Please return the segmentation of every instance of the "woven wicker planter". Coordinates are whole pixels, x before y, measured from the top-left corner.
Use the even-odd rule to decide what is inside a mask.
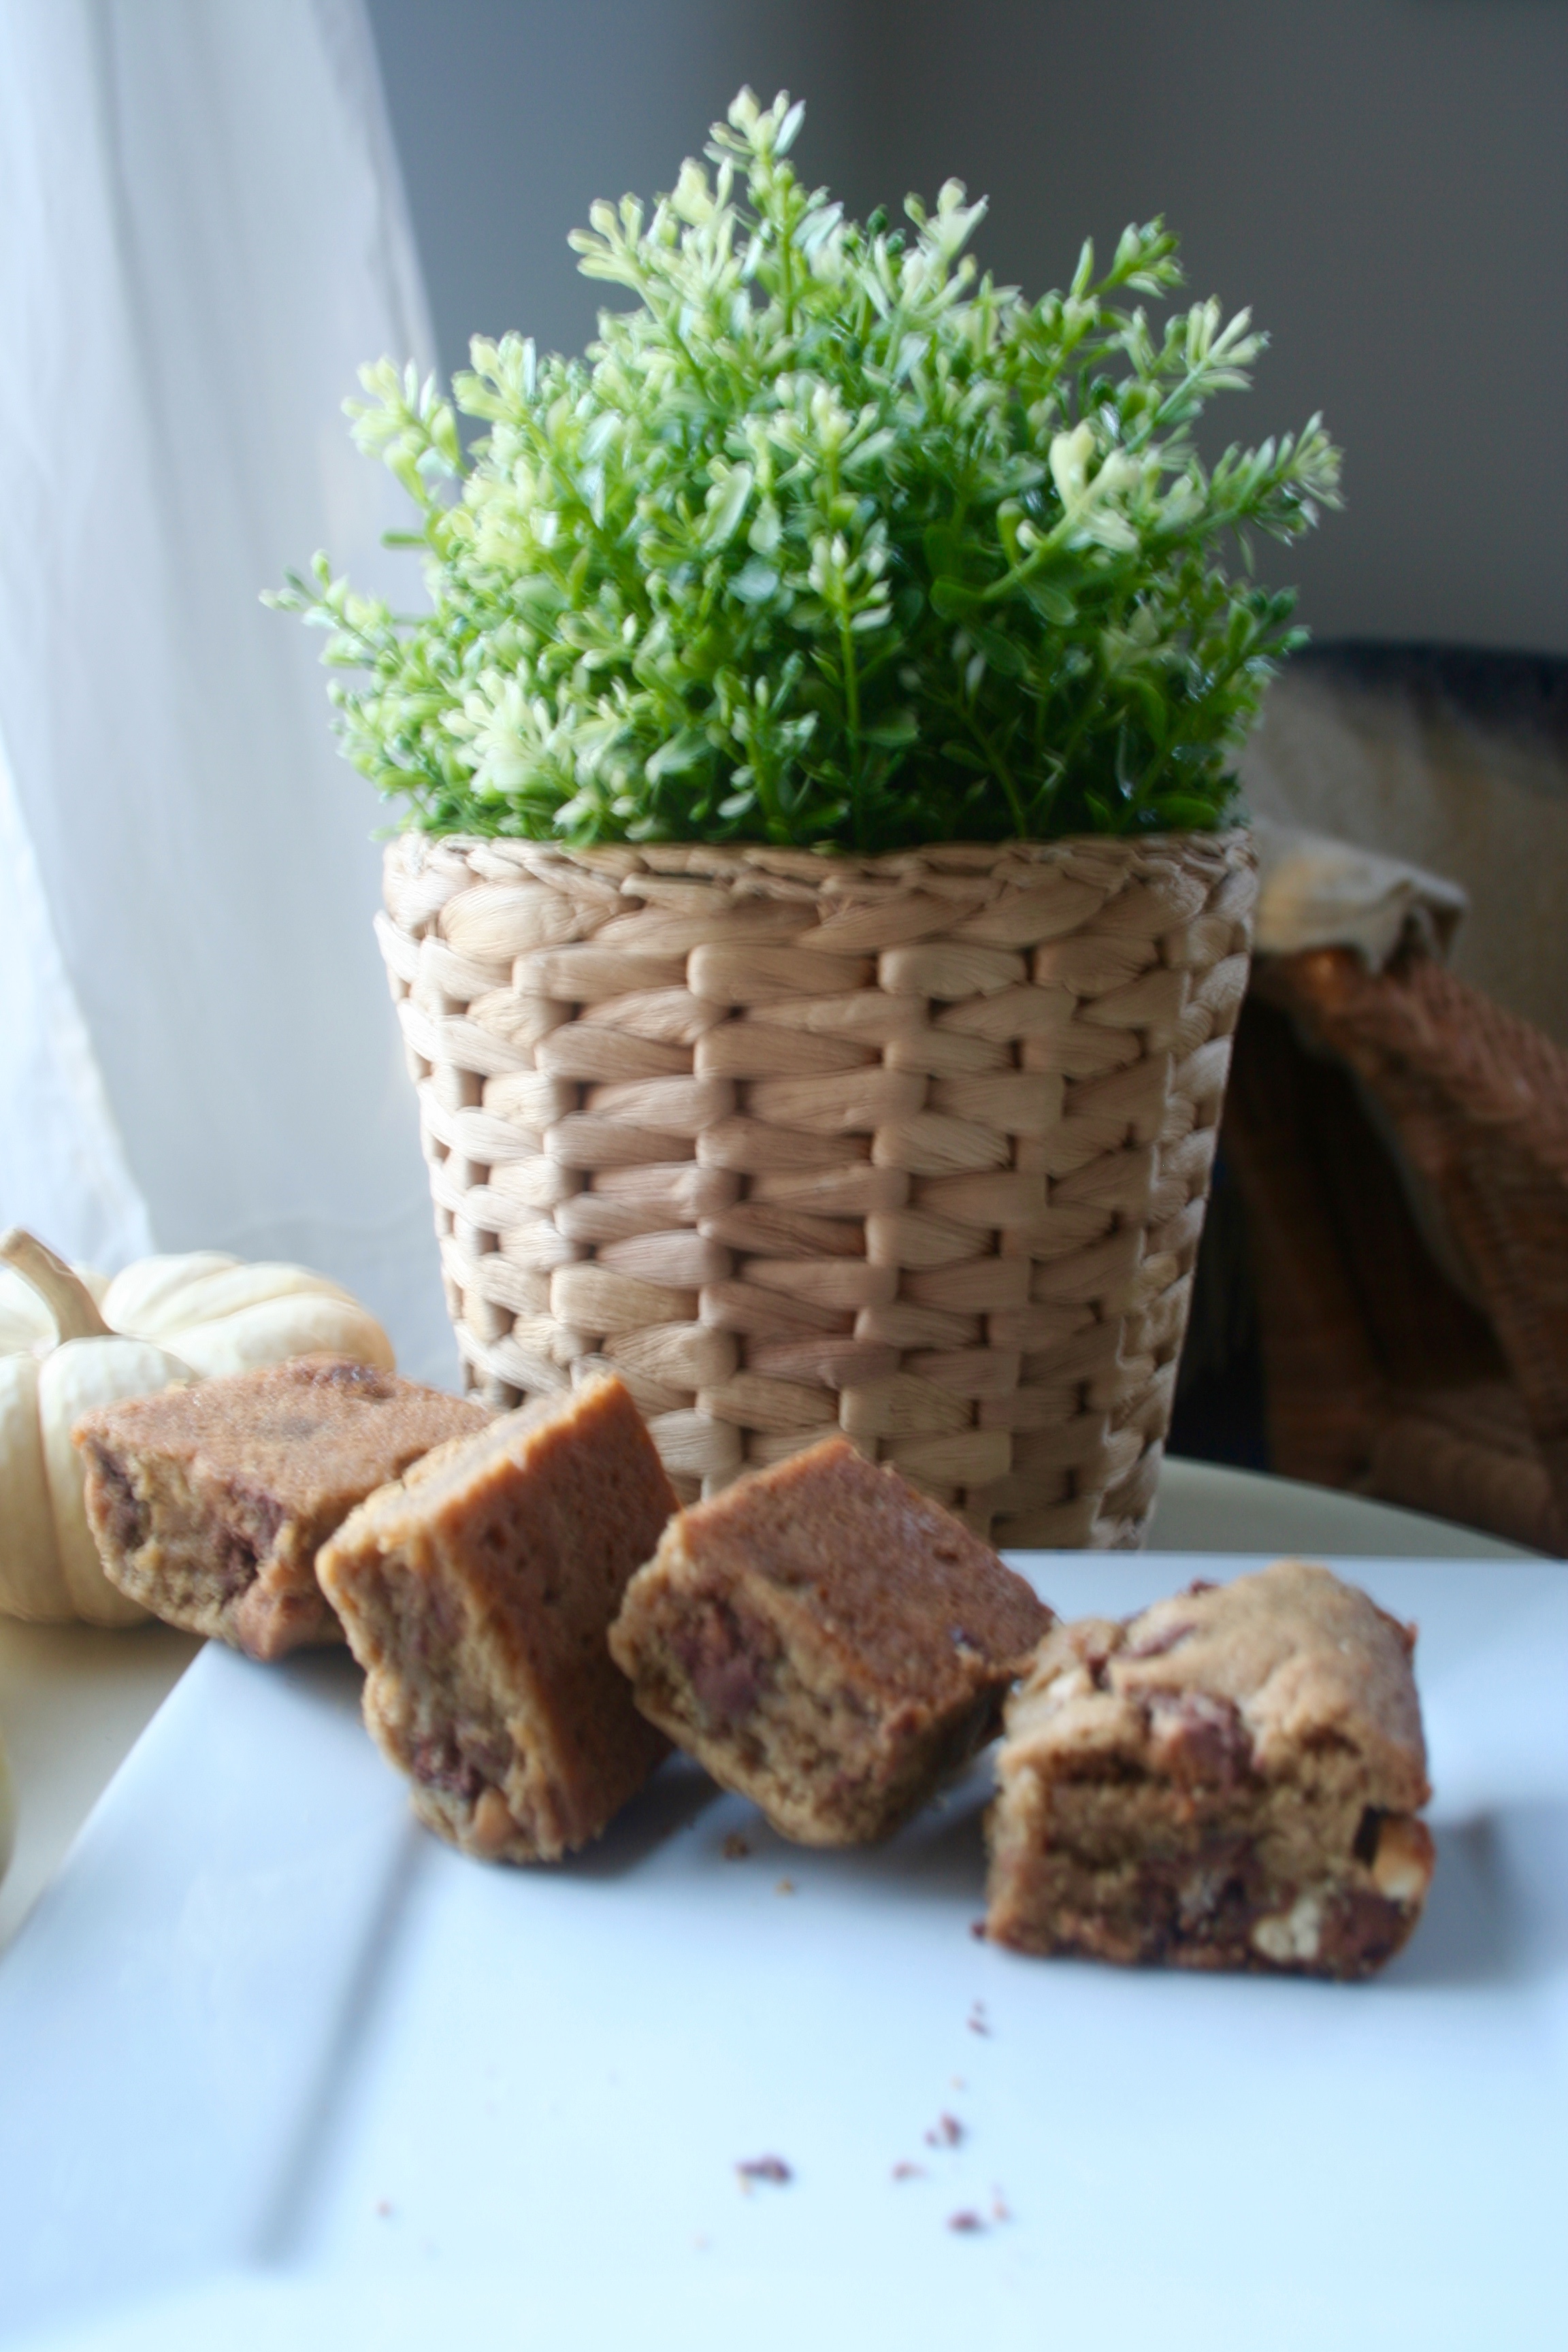
[[[938,848],[862,861],[767,850],[674,846],[567,852],[546,845],[405,835],[389,845],[379,931],[419,1097],[447,1296],[470,1385],[500,1406],[606,1363],[626,1379],[686,1498],[839,1430],[949,1503],[999,1545],[1132,1545],[1142,1538],[1166,1433],[1236,1018],[1247,982],[1255,874],[1246,835]]]

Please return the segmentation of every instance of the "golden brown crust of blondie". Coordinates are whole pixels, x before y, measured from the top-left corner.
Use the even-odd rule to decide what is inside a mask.
[[[1196,1587],[1121,1623],[1095,1618],[1056,1628],[1009,1706],[988,1831],[992,1851],[988,1934],[1023,1949],[1209,1968],[1279,1969],[1340,1977],[1369,1974],[1399,1949],[1418,1920],[1432,1867],[1431,1838],[1415,1814],[1429,1795],[1419,1709],[1410,1663],[1415,1634],[1321,1567],[1285,1560],[1226,1586]]]
[[[653,1560],[634,1579],[610,1641],[614,1656],[632,1680],[638,1706],[724,1784],[753,1799],[783,1833],[805,1843],[843,1844],[885,1836],[995,1731],[1003,1696],[1052,1617],[1030,1587],[959,1522],[891,1471],[867,1463],[847,1442],[832,1439],[672,1518]]]
[[[483,1408],[342,1357],[314,1355],[102,1407],[84,1416],[72,1433],[84,1459],[87,1510],[107,1575],[118,1587],[166,1622],[227,1643],[263,1661],[303,1644],[342,1641],[342,1631],[316,1580],[318,1549],[363,1497],[444,1440],[484,1426]]]
[[[442,1446],[363,1504],[322,1553],[319,1572],[366,1674],[365,1720],[388,1758],[410,1777],[420,1819],[463,1849],[492,1860],[553,1860],[597,1836],[667,1753],[667,1742],[637,1711],[605,1639],[630,1577],[654,1550],[677,1500],[631,1396],[617,1380],[605,1378],[500,1417],[475,1436]]]

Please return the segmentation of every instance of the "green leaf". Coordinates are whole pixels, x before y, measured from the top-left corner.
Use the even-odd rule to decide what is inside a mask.
[[[919,740],[919,720],[913,711],[903,711],[879,723],[865,727],[861,730],[861,740],[868,744],[889,750],[901,750]]]
[[[709,494],[710,508],[705,535],[707,544],[713,549],[726,545],[738,529],[751,498],[754,478],[752,467],[743,464],[736,467],[721,488],[717,486]]]
[[[650,782],[658,782],[669,776],[686,773],[698,764],[710,748],[705,736],[697,730],[686,729],[660,743],[649,754],[645,764],[645,773]]]
[[[1023,593],[1034,611],[1052,627],[1066,629],[1073,627],[1079,618],[1079,608],[1071,593],[1063,586],[1040,574],[1035,574],[1024,583]]]
[[[930,600],[934,612],[945,618],[964,618],[982,607],[980,592],[971,588],[955,579],[946,577],[933,580],[930,593]]]
[[[1155,805],[1163,827],[1171,830],[1203,830],[1212,827],[1216,820],[1214,803],[1191,794],[1167,793],[1159,796]]]
[[[1014,678],[1023,676],[1026,667],[1025,651],[1015,639],[997,627],[982,625],[971,618],[965,625],[969,635],[991,668],[1001,677]]]
[[[763,604],[776,593],[780,585],[780,575],[773,566],[753,556],[731,578],[729,584],[731,593],[745,604]]]

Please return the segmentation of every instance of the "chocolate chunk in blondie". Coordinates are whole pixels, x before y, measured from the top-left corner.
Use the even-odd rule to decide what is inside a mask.
[[[637,1712],[605,1641],[631,1575],[653,1552],[677,1500],[633,1401],[618,1379],[600,1378],[564,1396],[541,1399],[436,1452],[362,1505],[322,1552],[319,1572],[366,1674],[365,1720],[384,1754],[412,1780],[414,1810],[427,1825],[465,1850],[487,1859],[554,1860],[596,1836],[666,1755],[668,1743]]]
[[[1362,1977],[1398,1952],[1418,1920],[1431,1874],[1433,1844],[1416,1812],[1429,1795],[1421,1721],[1410,1660],[1415,1635],[1324,1568],[1285,1560],[1227,1585],[1195,1587],[1121,1624],[1094,1618],[1056,1627],[1009,1706],[997,1765],[1000,1790],[987,1819],[991,1857],[987,1934],[1025,1952],[1081,1954],[1115,1960]]]
[[[1004,1695],[1053,1617],[1028,1585],[954,1518],[892,1471],[869,1465],[844,1440],[829,1440],[681,1512],[668,1527],[655,1557],[632,1581],[610,1643],[645,1715],[700,1760],[721,1783],[752,1798],[784,1835],[808,1844],[839,1845],[886,1836],[996,1731]]]
[[[82,1418],[72,1433],[84,1460],[86,1509],[107,1575],[116,1586],[168,1623],[225,1641],[260,1660],[272,1660],[302,1644],[342,1641],[342,1629],[316,1580],[317,1549],[363,1497],[439,1443],[485,1424],[483,1408],[342,1357],[316,1355],[98,1408]]]

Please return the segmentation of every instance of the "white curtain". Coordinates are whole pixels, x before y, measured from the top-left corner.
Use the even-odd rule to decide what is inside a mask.
[[[298,1257],[343,1279],[384,1316],[409,1370],[454,1379],[410,1089],[369,923],[378,894],[380,804],[331,744],[318,639],[258,600],[322,545],[339,566],[408,602],[420,593],[413,562],[379,548],[397,493],[351,446],[340,408],[361,361],[387,352],[428,365],[432,343],[362,0],[0,0],[0,1223],[27,1221],[64,1252],[113,1265],[152,1244]]]

